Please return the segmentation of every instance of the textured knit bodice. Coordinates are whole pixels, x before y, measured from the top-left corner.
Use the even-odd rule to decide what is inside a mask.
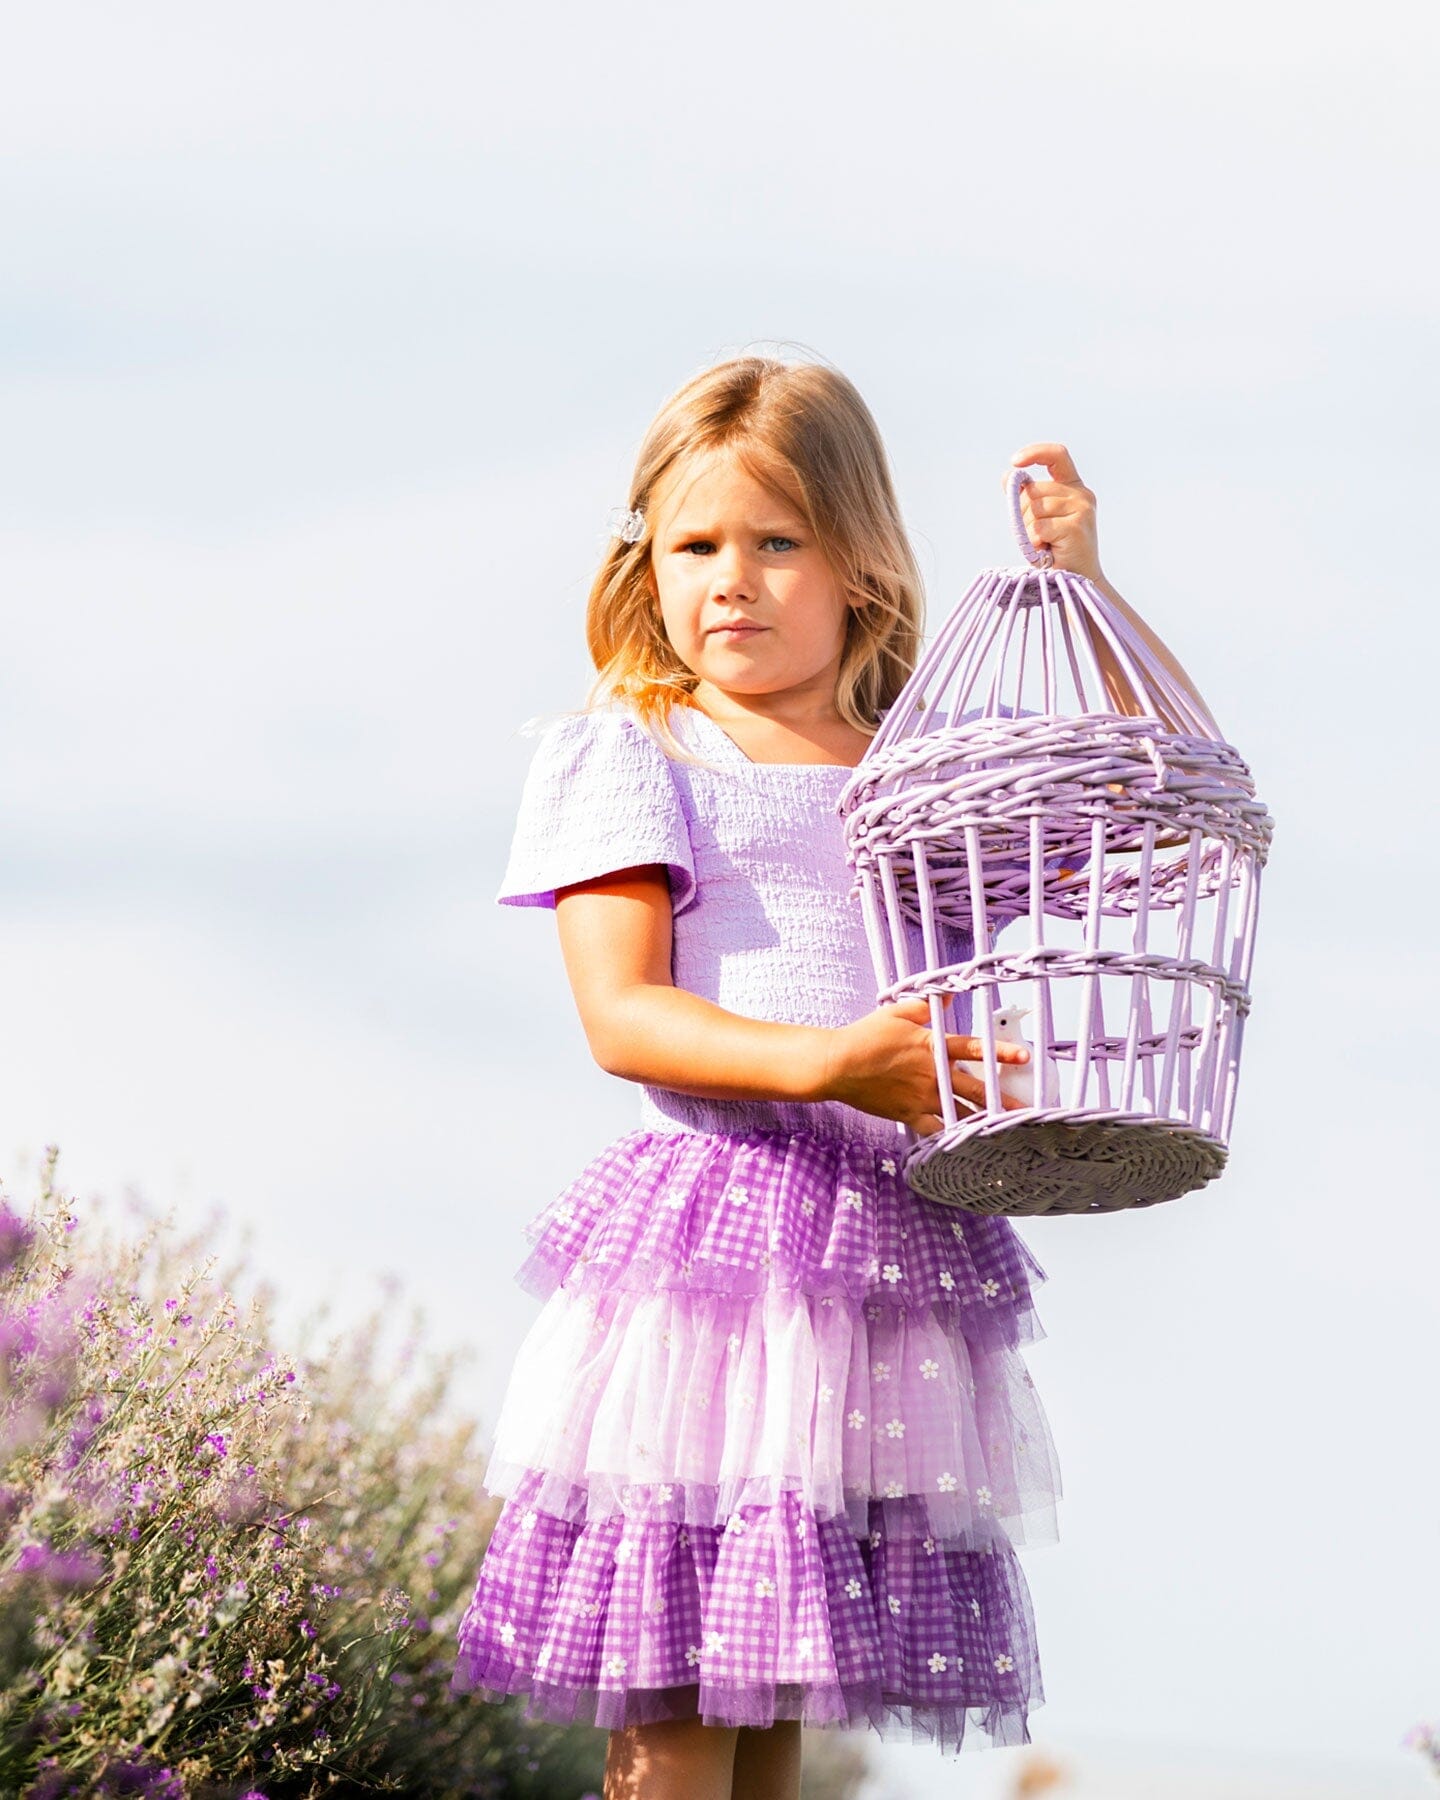
[[[680,706],[670,716],[683,747],[707,760],[704,767],[670,758],[626,708],[560,716],[545,728],[526,780],[510,860],[497,899],[500,904],[554,906],[555,888],[627,866],[662,863],[669,871],[673,917],[673,983],[747,1018],[831,1028],[846,1025],[875,1008],[875,977],[836,802],[853,769],[846,765],[754,763],[720,726],[697,708]],[[641,1124],[669,1131],[805,1130],[893,1147],[904,1138],[900,1124],[835,1101],[717,1100],[646,1086],[641,1094]]]

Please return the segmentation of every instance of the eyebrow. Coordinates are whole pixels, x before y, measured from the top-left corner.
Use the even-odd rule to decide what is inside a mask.
[[[748,523],[741,527],[744,532],[760,535],[794,535],[807,529],[804,524],[797,516],[782,516],[778,522],[774,520],[763,523]],[[719,528],[700,524],[692,525],[679,520],[669,528],[666,535],[670,537],[713,537]]]

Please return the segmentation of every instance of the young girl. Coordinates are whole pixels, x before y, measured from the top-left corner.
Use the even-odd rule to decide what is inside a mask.
[[[923,594],[875,422],[852,384],[828,366],[744,356],[703,371],[666,402],[643,439],[626,512],[590,593],[586,635],[598,675],[583,710],[553,721],[534,754],[499,902],[551,908],[588,1045],[603,1069],[641,1084],[641,1126],[605,1148],[526,1228],[535,1245],[517,1278],[546,1302],[519,1350],[487,1468],[486,1489],[504,1499],[460,1633],[453,1690],[525,1695],[530,1715],[609,1728],[606,1800],[792,1800],[799,1791],[800,1725],[865,1724],[959,1748],[1028,1743],[1027,1712],[1044,1701],[1028,1590],[1014,1547],[1053,1540],[1061,1483],[1050,1432],[1019,1348],[1042,1337],[1030,1290],[1045,1274],[1006,1217],[973,1215],[914,1194],[901,1175],[905,1123],[926,1135],[942,1125],[925,1002],[874,1006],[875,980],[835,802],[917,660]],[[1105,584],[1096,553],[1094,502],[1062,445],[1032,444],[1014,462],[1045,461],[1054,479],[1025,489],[1026,528],[1060,566]],[[956,1094],[983,1101],[983,1086],[955,1063],[983,1054],[974,1037],[947,1037]]]

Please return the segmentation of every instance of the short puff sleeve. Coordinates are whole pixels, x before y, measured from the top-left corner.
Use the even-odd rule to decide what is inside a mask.
[[[673,913],[681,911],[695,896],[695,872],[690,836],[680,797],[663,749],[630,713],[616,709],[565,715],[545,726],[525,779],[506,871],[495,903],[554,908],[557,888],[633,866],[660,864],[668,869]]]

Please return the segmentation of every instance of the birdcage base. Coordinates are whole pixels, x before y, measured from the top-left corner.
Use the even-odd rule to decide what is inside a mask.
[[[1208,1183],[1224,1169],[1227,1153],[1224,1143],[1193,1127],[1149,1114],[1100,1115],[1051,1108],[969,1120],[922,1140],[907,1156],[903,1172],[908,1185],[923,1196],[984,1214],[1097,1213],[1150,1205],[1181,1196]]]

